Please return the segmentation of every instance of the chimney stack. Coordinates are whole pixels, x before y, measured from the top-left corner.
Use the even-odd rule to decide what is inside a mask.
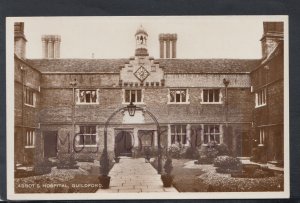
[[[26,43],[27,41],[24,34],[24,22],[15,22],[14,25],[14,53],[19,57],[23,59],[27,58],[26,57]]]
[[[60,47],[61,37],[58,35],[43,35],[42,38],[42,44],[43,58],[48,59],[55,59],[60,58]]]
[[[278,45],[280,41],[283,41],[283,30],[284,32],[283,26],[284,26],[283,22],[263,22],[263,28],[264,32],[263,36],[261,40],[262,48],[262,57],[265,58],[269,56],[277,45]]]
[[[160,50],[160,58],[176,58],[176,53],[177,49],[176,45],[177,41],[177,34],[159,34]]]

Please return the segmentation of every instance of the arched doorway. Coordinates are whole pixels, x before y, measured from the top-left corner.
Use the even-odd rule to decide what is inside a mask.
[[[115,151],[121,156],[132,156],[132,150],[133,144],[132,140],[133,141],[131,133],[127,131],[122,131],[118,132],[115,138]]]

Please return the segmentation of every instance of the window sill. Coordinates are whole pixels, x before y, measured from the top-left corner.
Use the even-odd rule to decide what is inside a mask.
[[[26,103],[23,105],[30,107],[35,108],[35,105],[26,104]]]
[[[35,146],[26,146],[24,147],[29,149],[30,148],[35,148]]]
[[[136,105],[145,105],[145,103],[143,102],[137,102],[132,104]],[[122,105],[129,105],[131,103],[126,102],[122,102]]]
[[[202,146],[210,146],[207,144],[202,144]],[[215,145],[220,145],[222,143],[219,143]]]
[[[76,105],[98,105],[100,103],[76,103]]]
[[[267,104],[262,104],[264,105],[255,106],[255,108],[258,108],[267,106]]]
[[[219,104],[223,104],[223,102],[200,102],[200,104],[209,104],[207,105],[213,104],[211,105]]]
[[[99,147],[96,145],[76,145],[76,147],[86,147],[90,148]]]
[[[182,105],[186,105],[191,103],[189,102],[169,102],[166,104],[172,104],[170,105],[175,104],[176,105],[177,104]]]

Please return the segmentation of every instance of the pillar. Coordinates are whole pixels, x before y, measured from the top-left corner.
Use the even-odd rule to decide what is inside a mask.
[[[166,42],[166,58],[170,58],[170,39],[167,39]]]
[[[185,135],[187,136],[186,139],[186,146],[190,146],[191,138],[191,125],[189,124],[187,124],[186,131],[187,134]]]
[[[53,43],[52,39],[49,39],[48,42],[48,58],[54,58],[54,56]]]
[[[168,146],[167,144],[168,147],[171,146],[171,127],[169,123],[168,128],[168,132],[167,136],[168,140]]]
[[[154,146],[159,146],[157,145],[158,139],[158,135],[157,131],[154,131],[153,135],[154,137]]]

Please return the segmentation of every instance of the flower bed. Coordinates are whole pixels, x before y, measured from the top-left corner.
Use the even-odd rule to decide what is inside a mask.
[[[208,186],[207,192],[243,192],[266,191],[283,191],[283,174],[278,174],[272,177],[258,178],[233,178],[230,174],[226,174],[216,173],[216,168],[210,165],[206,165],[199,168],[205,171],[205,173],[199,176],[200,181]]]
[[[57,169],[56,167],[52,167],[50,174],[47,174],[38,176],[34,176],[23,178],[15,178],[15,192],[18,193],[91,193],[97,191],[99,187],[98,175],[89,175],[88,172],[82,169]]]

